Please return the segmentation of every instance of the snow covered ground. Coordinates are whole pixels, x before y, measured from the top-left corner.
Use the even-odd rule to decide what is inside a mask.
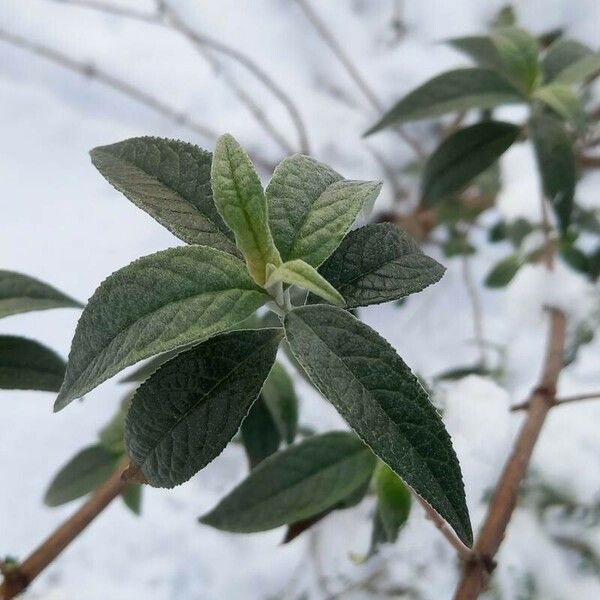
[[[117,501],[34,585],[28,597],[58,600],[324,599],[375,574],[380,588],[410,588],[427,600],[449,598],[457,577],[454,554],[417,507],[396,545],[365,565],[356,566],[348,555],[366,552],[371,504],[330,516],[314,533],[280,547],[281,531],[245,536],[222,533],[197,524],[195,520],[243,476],[246,464],[239,447],[230,446],[220,458],[185,485],[170,491],[145,489],[143,516],[136,519]],[[140,256],[177,244],[176,239],[114,191],[91,166],[87,153],[92,147],[139,135],[177,136],[206,146],[211,143],[98,83],[0,42],[0,267],[35,275],[84,301],[108,274]],[[359,137],[375,115],[292,0],[172,1],[192,25],[241,49],[259,62],[295,99],[307,124],[313,154],[351,178],[378,179],[381,175],[368,147],[376,148],[396,164],[411,158],[409,150],[386,133],[366,143]],[[275,162],[282,156],[224,84],[186,42],[161,28],[43,0],[3,0],[0,4],[0,27],[96,64],[190,114],[220,133],[228,130],[249,147]],[[463,468],[469,505],[475,529],[484,515],[484,499],[496,479],[521,416],[508,413],[508,405],[522,399],[536,379],[544,338],[543,304],[552,298],[578,319],[589,310],[595,293],[578,277],[561,268],[551,279],[532,266],[520,272],[506,292],[483,292],[486,337],[506,347],[507,370],[502,385],[474,376],[444,386],[438,397]],[[58,415],[51,415],[52,397],[48,394],[0,392],[0,553],[23,557],[75,508],[46,509],[40,500],[52,475],[72,454],[89,443],[117,406],[124,386],[110,381]],[[390,24],[393,2],[389,0],[313,2],[386,104],[421,81],[465,60],[437,42],[449,37],[479,32],[502,3],[479,0],[405,2],[406,37],[396,42]],[[458,260],[450,260],[442,282],[409,300],[402,310],[391,305],[362,310],[362,317],[386,337],[414,370],[426,376],[476,360],[470,311]],[[552,542],[551,533],[527,506],[517,509],[498,559],[496,597],[593,600],[600,597],[600,580]],[[535,454],[533,469],[545,482],[571,494],[580,503],[596,503],[600,494],[600,403],[583,403],[552,413]],[[539,33],[562,25],[572,35],[598,47],[600,16],[597,0],[522,0],[516,4],[521,23]],[[505,215],[535,214],[538,194],[530,149],[524,145],[512,149],[501,164],[507,185],[499,201]],[[63,310],[17,316],[0,321],[0,331],[38,338],[66,356],[78,314]],[[596,342],[583,349],[578,362],[563,374],[561,394],[593,391],[599,388],[600,345]],[[296,135],[280,105],[235,64],[228,63],[228,72],[250,90],[263,109],[295,145]],[[303,422],[323,430],[343,426],[339,416],[299,380]],[[478,283],[502,251],[495,247],[480,253],[472,265]],[[590,177],[581,183],[582,200],[598,207],[599,179]],[[112,4],[141,10],[152,7],[150,0],[114,0]],[[342,593],[344,599],[382,597],[358,587]],[[585,529],[586,540],[600,552],[600,527]],[[383,190],[381,204],[388,202],[389,190]]]

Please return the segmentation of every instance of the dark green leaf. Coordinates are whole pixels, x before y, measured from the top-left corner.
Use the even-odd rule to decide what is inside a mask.
[[[273,364],[282,335],[281,329],[261,329],[228,333],[216,337],[180,354],[164,365],[137,389],[126,422],[126,445],[132,463],[141,469],[150,485],[160,487],[171,487],[183,483],[218,456],[235,434],[256,399]]]
[[[59,471],[52,481],[44,497],[45,505],[53,507],[61,505],[88,494],[94,490],[108,479],[117,468],[118,456],[99,445],[95,445],[82,450]]]
[[[222,530],[243,533],[249,533],[267,530],[315,516],[340,502],[370,478],[375,466],[375,458],[369,449],[353,434],[346,432],[332,432],[316,435],[273,455],[264,461],[255,469],[211,511],[199,519],[203,523]]]
[[[309,157],[297,154],[283,160],[275,170],[266,192],[269,209],[269,220],[274,239],[284,261],[301,259],[314,267],[319,266],[338,246],[363,207],[373,201],[377,196],[381,187],[379,182],[345,180],[331,168]]]
[[[379,463],[375,471],[374,479],[375,489],[377,496],[377,508],[386,536],[387,542],[392,543],[396,541],[400,530],[407,520],[410,512],[411,504],[411,496],[410,491],[398,476],[385,464]]]
[[[580,273],[587,274],[590,268],[590,262],[586,254],[578,248],[572,245],[568,245],[560,249],[560,254],[564,261],[574,270]]]
[[[498,262],[489,272],[485,280],[485,286],[492,288],[499,288],[504,287],[509,284],[519,270],[523,263],[522,259],[517,255],[512,255]]]
[[[471,375],[475,375],[484,377],[492,375],[491,370],[478,364],[474,365],[470,365],[462,367],[458,367],[446,370],[438,374],[433,379],[437,381],[450,380],[458,380]]]
[[[297,432],[298,422],[298,400],[295,391],[293,381],[281,363],[276,362],[273,367],[266,380],[262,392],[262,396],[266,405],[271,413],[282,438],[289,444],[293,442]]]
[[[466,68],[446,72],[427,82],[406,96],[393,106],[365,135],[369,135],[391,125],[404,122],[435,117],[451,112],[463,111],[475,108],[484,109],[504,104],[524,102],[523,98],[515,87],[495,71],[481,68]]]
[[[542,69],[544,76],[544,81],[549,82],[554,81],[560,74],[571,66],[592,53],[591,48],[574,40],[560,38],[553,43],[548,49],[542,61]]]
[[[227,134],[218,138],[214,153],[211,171],[211,182],[216,206],[225,221],[234,232],[237,246],[245,257],[248,270],[255,281],[260,285],[265,284],[267,264],[271,264],[276,267],[281,264],[281,258],[275,245],[269,228],[266,199],[258,176],[250,159],[244,150],[231,135]]]
[[[273,416],[265,404],[262,394],[256,400],[241,425],[241,435],[251,469],[255,468],[259,464],[265,459],[276,452],[279,448],[281,441],[281,436]]]
[[[251,280],[241,260],[224,252],[206,246],[186,246],[163,251],[139,259],[108,277],[94,293],[80,319],[73,340],[65,381],[55,404],[55,410],[60,410],[74,399],[81,396],[124,368],[146,358],[195,342],[199,342],[225,330],[246,318],[269,299],[268,295]]]
[[[0,389],[16,389],[50,391],[56,392],[60,389],[64,376],[66,366],[64,360],[52,350],[35,341],[15,336],[0,336]]]
[[[575,159],[571,143],[562,125],[555,119],[547,116],[540,115],[531,117],[529,124],[536,155],[544,192],[554,209],[562,232],[566,231],[570,223],[576,180]]]
[[[471,544],[472,536],[460,468],[449,437],[439,416],[417,379],[389,344],[375,332],[342,309],[323,305],[296,308],[286,315],[284,323],[286,337],[294,354],[315,385],[332,403],[363,440],[386,463],[417,493],[427,501],[455,530],[458,536],[467,544]]]
[[[189,143],[154,137],[140,137],[93,149],[90,154],[94,165],[112,186],[179,238],[187,243],[211,246],[237,256],[239,252],[232,240],[232,233],[227,227],[218,213],[213,201],[210,183],[211,153]]]
[[[0,318],[15,314],[33,311],[65,307],[82,308],[80,303],[52,287],[38,280],[23,274],[4,270],[0,270]]]
[[[139,516],[141,514],[142,496],[142,485],[133,484],[132,485],[128,485],[122,493],[121,496],[125,504],[134,514]]]
[[[476,177],[497,161],[502,154],[514,143],[520,133],[520,127],[509,123],[494,121],[485,121],[462,129],[446,138],[430,157],[424,170],[422,184],[422,196],[430,205],[463,190]]]
[[[405,232],[392,224],[370,224],[349,233],[334,253],[320,268],[320,272],[344,297],[347,308],[363,306],[396,300],[422,290],[440,279],[445,270],[439,263],[422,253],[417,243]],[[308,302],[313,304],[318,302],[317,297],[310,295]]]

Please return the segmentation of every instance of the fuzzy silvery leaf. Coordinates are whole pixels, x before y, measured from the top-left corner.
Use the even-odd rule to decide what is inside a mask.
[[[55,406],[58,411],[74,399],[81,396],[121,370],[145,358],[207,339],[245,319],[269,299],[268,295],[253,282],[246,270],[243,261],[227,253],[206,246],[186,246],[162,251],[139,259],[108,277],[95,292],[79,320],[72,344],[65,380]]]
[[[293,353],[316,387],[333,405],[364,442],[400,477],[453,527],[459,537],[467,544],[471,545],[472,535],[460,467],[450,439],[441,419],[418,380],[390,345],[373,330],[342,309],[324,305],[298,307],[287,314],[284,321],[285,334]]]
[[[138,388],[127,416],[125,442],[132,464],[139,468],[151,485],[159,487],[172,487],[186,481],[220,454],[236,433],[258,395],[273,364],[282,335],[281,329],[261,329],[231,332],[215,337],[180,354],[164,365]]]
[[[537,40],[527,32],[517,27],[512,26],[495,28],[490,37],[497,51],[503,66],[503,73],[525,93],[529,93],[535,86],[539,75],[538,58],[539,52]]]
[[[225,531],[244,533],[263,531],[312,517],[336,505],[358,489],[371,477],[376,461],[371,451],[353,434],[346,432],[331,432],[313,436],[269,457],[258,466],[211,511],[199,519],[203,523]]]
[[[346,303],[346,308],[352,308],[397,300],[419,291],[439,280],[446,271],[443,266],[423,253],[419,246],[410,235],[392,224],[370,224],[349,233],[331,257],[320,267],[319,272],[341,293]],[[309,295],[308,303],[314,304],[320,301],[315,295]]]
[[[577,41],[564,38],[560,38],[553,42],[546,52],[541,64],[545,82],[553,82],[563,72],[587,56],[593,53],[591,48]]]
[[[20,337],[2,335],[0,339],[0,389],[14,389],[48,391],[57,392],[60,388],[64,377],[66,364],[64,360],[55,352],[36,341]]]
[[[263,285],[266,278],[266,268],[269,263],[279,267],[282,261],[273,241],[268,222],[267,205],[263,189],[255,169],[248,155],[234,138],[227,134],[218,139],[213,156],[211,172],[211,183],[216,206],[225,221],[234,232],[237,246],[245,257],[248,270],[258,284]]]
[[[93,149],[90,154],[93,164],[114,188],[121,192],[133,203],[146,212],[180,239],[188,243],[211,246],[239,257],[232,234],[223,221],[214,204],[210,182],[211,154],[197,146],[179,141],[154,137],[140,137]]]
[[[297,154],[283,160],[277,167],[266,189],[266,194],[269,210],[269,221],[274,240],[284,261],[300,259],[315,267],[319,266],[337,247],[357,217],[362,208],[376,198],[381,187],[380,182],[356,181],[346,180],[331,168],[307,156]]]
[[[20,313],[66,307],[81,308],[82,306],[79,302],[61,292],[55,288],[32,277],[19,273],[0,269],[0,318]]]

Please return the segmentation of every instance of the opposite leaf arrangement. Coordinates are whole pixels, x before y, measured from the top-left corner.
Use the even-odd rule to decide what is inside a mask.
[[[357,307],[397,300],[439,281],[445,269],[423,253],[409,236],[392,224],[375,224],[349,231],[362,209],[377,197],[380,183],[346,180],[327,166],[300,154],[285,159],[276,169],[265,191],[247,154],[229,134],[219,138],[213,155],[186,142],[141,137],[92,150],[93,163],[114,187],[188,244],[143,257],[108,277],[89,300],[76,329],[65,377],[54,409],[59,410],[125,368],[147,358],[156,357],[132,378],[144,381],[133,395],[125,424],[125,447],[130,460],[129,477],[161,488],[182,484],[218,456],[240,429],[246,448],[254,440],[251,474],[201,521],[226,531],[251,532],[300,523],[339,507],[354,505],[363,497],[375,472],[378,507],[374,540],[393,540],[411,502],[402,480],[451,525],[464,544],[471,545],[472,535],[459,464],[442,421],[416,377],[386,341],[348,311]],[[272,383],[286,377],[275,357],[282,342],[289,356],[355,431],[313,435],[278,452],[262,452],[269,440],[253,436],[254,427],[278,414],[268,402]],[[277,424],[279,434],[290,444],[294,439],[297,415],[289,402]],[[253,314],[264,305],[272,311]]]

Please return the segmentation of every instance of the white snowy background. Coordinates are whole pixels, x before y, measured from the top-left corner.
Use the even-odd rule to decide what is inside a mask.
[[[315,531],[281,547],[282,530],[242,537],[200,526],[195,520],[245,475],[246,464],[240,448],[232,445],[212,464],[186,484],[171,491],[144,489],[143,517],[135,518],[118,500],[34,583],[27,597],[57,600],[167,600],[378,598],[407,588],[426,600],[450,598],[458,574],[452,550],[417,506],[397,544],[360,567],[349,556],[367,551],[372,501],[328,517]],[[85,301],[105,277],[135,258],[179,243],[169,233],[113,190],[90,164],[88,152],[92,147],[144,134],[183,138],[209,147],[211,143],[104,86],[0,41],[0,267],[34,275]],[[376,115],[292,0],[171,0],[189,24],[240,49],[257,61],[295,99],[307,124],[313,154],[351,178],[381,178],[380,168],[368,148],[376,148],[395,165],[412,159],[411,152],[394,135],[382,134],[365,142],[360,136]],[[248,147],[277,162],[282,155],[211,68],[183,39],[162,28],[45,0],[1,0],[0,28],[95,64],[185,112],[219,132],[230,131]],[[544,302],[557,302],[576,320],[592,310],[598,291],[560,266],[551,279],[534,267],[524,267],[506,291],[483,293],[486,338],[505,347],[507,369],[501,384],[473,376],[443,386],[437,397],[462,465],[474,529],[484,516],[485,498],[496,479],[522,415],[507,412],[509,405],[524,398],[537,377],[545,335]],[[53,396],[44,393],[0,392],[0,555],[23,557],[76,508],[74,504],[51,510],[41,504],[45,488],[58,467],[93,439],[119,403],[125,386],[110,381],[61,413],[52,415]],[[466,64],[465,59],[438,42],[446,38],[480,32],[502,3],[482,0],[404,2],[405,35],[398,41],[391,24],[394,3],[390,0],[312,1],[385,105],[443,69]],[[458,259],[443,260],[449,271],[439,284],[410,299],[404,307],[384,306],[361,310],[361,317],[383,334],[413,369],[428,378],[444,369],[475,362],[471,315]],[[552,533],[526,505],[516,511],[499,556],[493,598],[600,599],[600,582],[594,572],[580,569],[577,558],[552,542]],[[588,402],[552,412],[534,455],[533,469],[543,481],[588,506],[600,496],[600,403]],[[515,4],[521,23],[538,33],[559,27],[596,48],[600,41],[600,7],[597,0],[523,0]],[[511,219],[521,214],[537,220],[539,187],[529,146],[520,144],[501,161],[505,183],[498,209]],[[78,316],[77,311],[59,310],[15,316],[1,321],[0,331],[37,338],[66,355]],[[594,391],[599,387],[600,344],[588,345],[561,378],[560,394]],[[296,135],[279,103],[233,62],[226,62],[227,73],[242,84],[294,145]],[[344,426],[335,412],[298,379],[302,423],[324,430]],[[481,238],[482,250],[472,264],[478,286],[492,263],[509,252],[506,246],[488,248]],[[600,176],[587,176],[577,195],[585,206],[599,206]],[[600,551],[600,527],[572,531]],[[151,0],[112,0],[113,5],[151,11]],[[389,190],[383,189],[381,207],[389,201]],[[518,119],[523,115],[514,110],[503,116]],[[427,135],[425,125],[412,130]]]

